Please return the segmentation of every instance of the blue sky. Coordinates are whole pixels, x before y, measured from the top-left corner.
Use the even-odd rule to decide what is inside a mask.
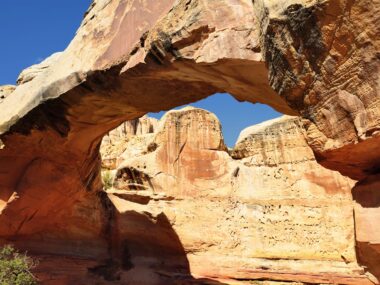
[[[62,1],[42,0],[0,0],[0,36],[2,40],[0,47],[0,85],[9,84],[14,84],[21,70],[42,60],[55,52],[64,50],[74,36],[75,32],[79,26],[85,12],[92,1],[88,0],[66,0]],[[228,94],[218,94],[192,104],[193,106],[206,109],[216,114],[222,123],[225,140],[228,146],[233,146],[241,130],[255,124],[281,115],[269,107],[261,104],[240,103]],[[150,115],[160,118],[163,112]]]
[[[51,54],[55,52],[64,50],[71,40],[80,24],[84,14],[92,0],[63,0],[59,1],[51,0],[0,0],[0,35],[1,39],[0,52],[0,85],[9,84],[14,84],[21,70],[29,66],[39,62]]]
[[[189,105],[207,110],[216,114],[221,123],[225,142],[229,147],[233,147],[241,131],[245,128],[258,123],[281,116],[281,114],[275,111],[271,107],[261,104],[254,104],[246,102],[239,102],[230,95],[226,93],[219,93]],[[149,115],[157,118],[161,118],[164,112],[152,113]],[[181,106],[175,109],[183,108],[185,106]]]

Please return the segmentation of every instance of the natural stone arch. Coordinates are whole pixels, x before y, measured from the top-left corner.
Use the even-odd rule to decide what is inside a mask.
[[[68,219],[67,228],[60,229],[69,237],[72,233],[69,229],[74,224],[66,211],[56,205],[72,205],[74,201],[88,203],[90,208],[102,208],[97,192],[102,188],[99,177],[99,143],[104,133],[126,120],[136,118],[148,112],[166,109],[198,100],[217,92],[228,92],[239,100],[265,103],[286,114],[298,114],[305,118],[307,139],[322,164],[357,179],[363,179],[378,172],[380,156],[376,149],[379,144],[379,98],[378,93],[379,1],[348,1],[332,0],[323,2],[283,1],[278,2],[241,0],[235,1],[204,0],[182,1],[99,1],[93,3],[73,41],[64,53],[56,57],[50,66],[31,80],[18,86],[14,92],[1,103],[0,124],[2,147],[0,154],[0,180],[2,208],[0,235],[6,238],[19,238],[37,233],[54,224],[54,220]],[[77,237],[88,240],[102,232],[102,211],[92,217],[93,227],[76,232]],[[32,224],[27,222],[50,215],[51,220]],[[40,201],[43,195],[52,200],[48,203]]]

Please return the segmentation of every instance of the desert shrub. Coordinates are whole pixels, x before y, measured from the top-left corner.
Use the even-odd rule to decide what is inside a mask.
[[[104,187],[105,190],[111,189],[113,185],[113,176],[111,171],[109,170],[106,170],[102,171],[102,180]]]
[[[29,257],[25,254],[20,253],[15,249],[11,246],[7,245],[0,249],[0,285],[33,285],[37,284],[36,279],[30,271],[36,266],[36,261]]]

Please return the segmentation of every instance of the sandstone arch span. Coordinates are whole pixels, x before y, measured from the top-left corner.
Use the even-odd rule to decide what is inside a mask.
[[[321,164],[356,179],[368,179],[379,171],[379,87],[379,1],[351,0],[306,1],[194,0],[136,1],[97,0],[90,7],[75,38],[65,51],[50,60],[49,67],[38,70],[32,76],[21,78],[18,87],[1,103],[0,122],[1,143],[0,160],[0,205],[2,209],[0,220],[0,234],[3,238],[16,240],[28,237],[31,248],[36,244],[40,233],[50,228],[64,240],[73,240],[71,250],[75,251],[77,240],[88,241],[88,249],[80,253],[98,255],[106,254],[101,240],[92,238],[103,232],[102,223],[105,215],[98,194],[100,188],[98,147],[103,134],[125,120],[135,118],[151,111],[158,111],[198,100],[217,92],[228,92],[239,100],[264,103],[286,114],[298,114],[304,118],[307,139]],[[67,211],[67,206],[82,203],[91,219],[88,225],[79,225],[75,210]],[[362,242],[379,251],[376,229],[365,235]],[[67,247],[55,240],[50,246],[67,251]],[[100,250],[94,253],[92,243],[97,244]],[[371,217],[363,214],[364,219],[371,224]],[[66,221],[57,227],[57,221]]]

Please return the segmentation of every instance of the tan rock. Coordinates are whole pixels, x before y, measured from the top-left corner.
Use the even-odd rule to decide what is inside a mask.
[[[2,85],[4,86],[0,86],[0,103],[2,103],[5,99],[7,97],[15,90],[15,86],[11,85]]]
[[[97,194],[101,190],[99,146],[103,135],[126,120],[133,120],[147,113],[165,110],[201,99],[218,92],[228,92],[238,100],[267,104],[288,115],[299,115],[303,117],[308,141],[320,164],[356,179],[363,180],[379,172],[379,55],[379,17],[380,1],[359,0],[348,2],[342,0],[310,1],[303,0],[253,1],[150,0],[112,1],[100,0],[93,3],[74,39],[67,48],[49,67],[42,70],[31,80],[20,85],[0,104],[0,178],[1,200],[7,204],[0,216],[0,231],[6,240],[21,236],[25,225],[30,235],[60,231],[71,235],[70,224],[60,228],[55,226],[61,221],[60,211],[74,212],[71,207],[54,211],[63,205],[75,205],[78,197],[85,203],[83,193],[92,193],[91,197],[100,203]],[[41,174],[37,162],[43,168],[56,169],[60,176],[56,181]],[[65,203],[58,204],[63,184],[69,191]],[[40,201],[51,195],[50,203],[28,203],[30,195]],[[87,235],[95,240],[99,233],[88,230]],[[50,211],[49,222],[45,223],[45,213]],[[107,215],[102,212],[103,223],[107,224]],[[101,222],[94,220],[93,228],[98,228]],[[7,203],[14,196],[20,197],[15,201]],[[79,219],[74,223],[83,225],[83,220]]]
[[[157,132],[152,142],[147,145],[141,154],[147,153],[143,158],[130,156],[130,152],[122,155],[126,160],[118,167],[123,170],[123,164],[133,168],[135,173],[143,172],[154,178],[150,183],[171,195],[168,191],[172,191],[172,194],[186,192],[190,196],[195,195],[196,197],[201,189],[211,189],[220,190],[230,181],[223,179],[228,171],[228,166],[225,161],[228,156],[221,131],[221,126],[215,115],[204,110],[188,107],[179,111],[169,111],[161,120]],[[118,188],[123,189],[129,189],[130,179],[118,181]],[[151,147],[150,152],[147,147]]]
[[[20,84],[24,84],[32,80],[40,74],[42,73],[52,65],[58,60],[62,53],[63,52],[58,52],[53,54],[41,62],[41,63],[33,65],[27,68],[21,72],[17,80],[17,84],[20,85]]]
[[[270,84],[278,94],[286,99],[289,105],[307,119],[309,143],[317,155],[318,160],[325,166],[337,170],[356,179],[364,178],[371,169],[375,168],[380,157],[378,152],[373,153],[367,149],[379,144],[379,138],[376,134],[379,129],[379,61],[378,52],[380,45],[380,28],[378,24],[380,7],[380,1],[356,1],[349,5],[342,1],[272,1],[255,1],[255,7],[261,21],[263,53],[268,64]]]
[[[93,3],[72,43],[65,51],[28,86],[20,86],[1,114],[1,133],[5,132],[21,118],[47,99],[56,98],[83,84],[100,97],[105,83],[98,79],[102,76],[109,77],[105,81],[118,80],[116,69],[122,72],[119,84],[114,84],[114,96],[109,96],[126,106],[132,119],[148,111],[157,111],[199,99],[221,90],[231,93],[239,100],[265,103],[285,113],[292,114],[299,113],[313,125],[308,127],[313,138],[318,137],[317,143],[311,138],[310,143],[320,160],[325,166],[339,170],[355,178],[364,178],[367,172],[377,167],[378,157],[362,155],[362,143],[377,145],[378,114],[378,62],[377,51],[379,47],[377,17],[380,6],[378,2],[355,1],[349,9],[341,0],[317,1],[258,1],[254,2],[242,0],[232,3],[225,1],[162,1],[158,3],[134,0],[128,6],[118,1],[97,1]],[[119,122],[111,118],[124,116],[117,109],[112,110],[113,102],[106,105],[112,107],[102,112],[81,117],[80,122],[89,124],[103,122],[106,133],[109,120],[114,126]],[[173,96],[168,96],[168,90],[178,90],[171,86],[172,79],[177,80],[175,86],[188,86]],[[346,146],[352,154],[349,165],[341,153]],[[94,100],[82,100],[81,105],[92,107]],[[144,86],[155,86],[154,92],[146,92]],[[129,90],[128,98],[120,96],[123,90]],[[269,85],[277,91],[280,97],[270,90]],[[106,71],[100,77],[96,70]],[[77,101],[68,99],[69,105]],[[189,64],[185,65],[180,60],[186,60]],[[270,69],[265,68],[264,59]],[[136,93],[145,95],[132,97]],[[75,90],[80,93],[85,90]]]
[[[146,145],[142,142],[148,140],[157,128],[158,121],[154,118],[143,116],[141,118],[125,122],[115,129],[111,131],[105,136],[103,138],[100,150],[102,158],[102,168],[115,169],[121,154],[126,151],[135,153],[137,152],[141,152],[141,147]]]
[[[168,112],[160,121],[158,129],[153,140],[158,146],[149,153],[146,148],[134,156],[129,155],[120,165],[115,178],[114,189],[108,191],[110,199],[117,209],[120,239],[131,249],[131,262],[137,267],[156,266],[154,259],[150,265],[140,263],[139,257],[143,254],[138,245],[143,241],[145,247],[167,248],[166,227],[171,226],[181,242],[193,275],[219,278],[226,277],[233,279],[259,279],[265,276],[269,279],[294,281],[327,283],[338,280],[342,284],[356,284],[369,282],[356,262],[354,224],[352,213],[353,205],[350,193],[353,181],[318,165],[305,140],[300,119],[293,117],[283,117],[247,129],[243,131],[232,153],[235,160],[227,153],[218,119],[211,113],[202,109],[186,108],[181,110]],[[147,232],[147,221],[140,219],[139,214],[157,223],[155,228]],[[158,222],[163,216],[168,221],[162,225]]]
[[[380,217],[380,195],[379,191],[380,183],[380,179],[379,175],[374,175],[361,182],[357,183],[353,189],[353,196],[356,203],[355,206],[355,220],[358,258],[363,264],[372,269],[371,273],[377,276],[380,276],[380,230],[378,225]]]

